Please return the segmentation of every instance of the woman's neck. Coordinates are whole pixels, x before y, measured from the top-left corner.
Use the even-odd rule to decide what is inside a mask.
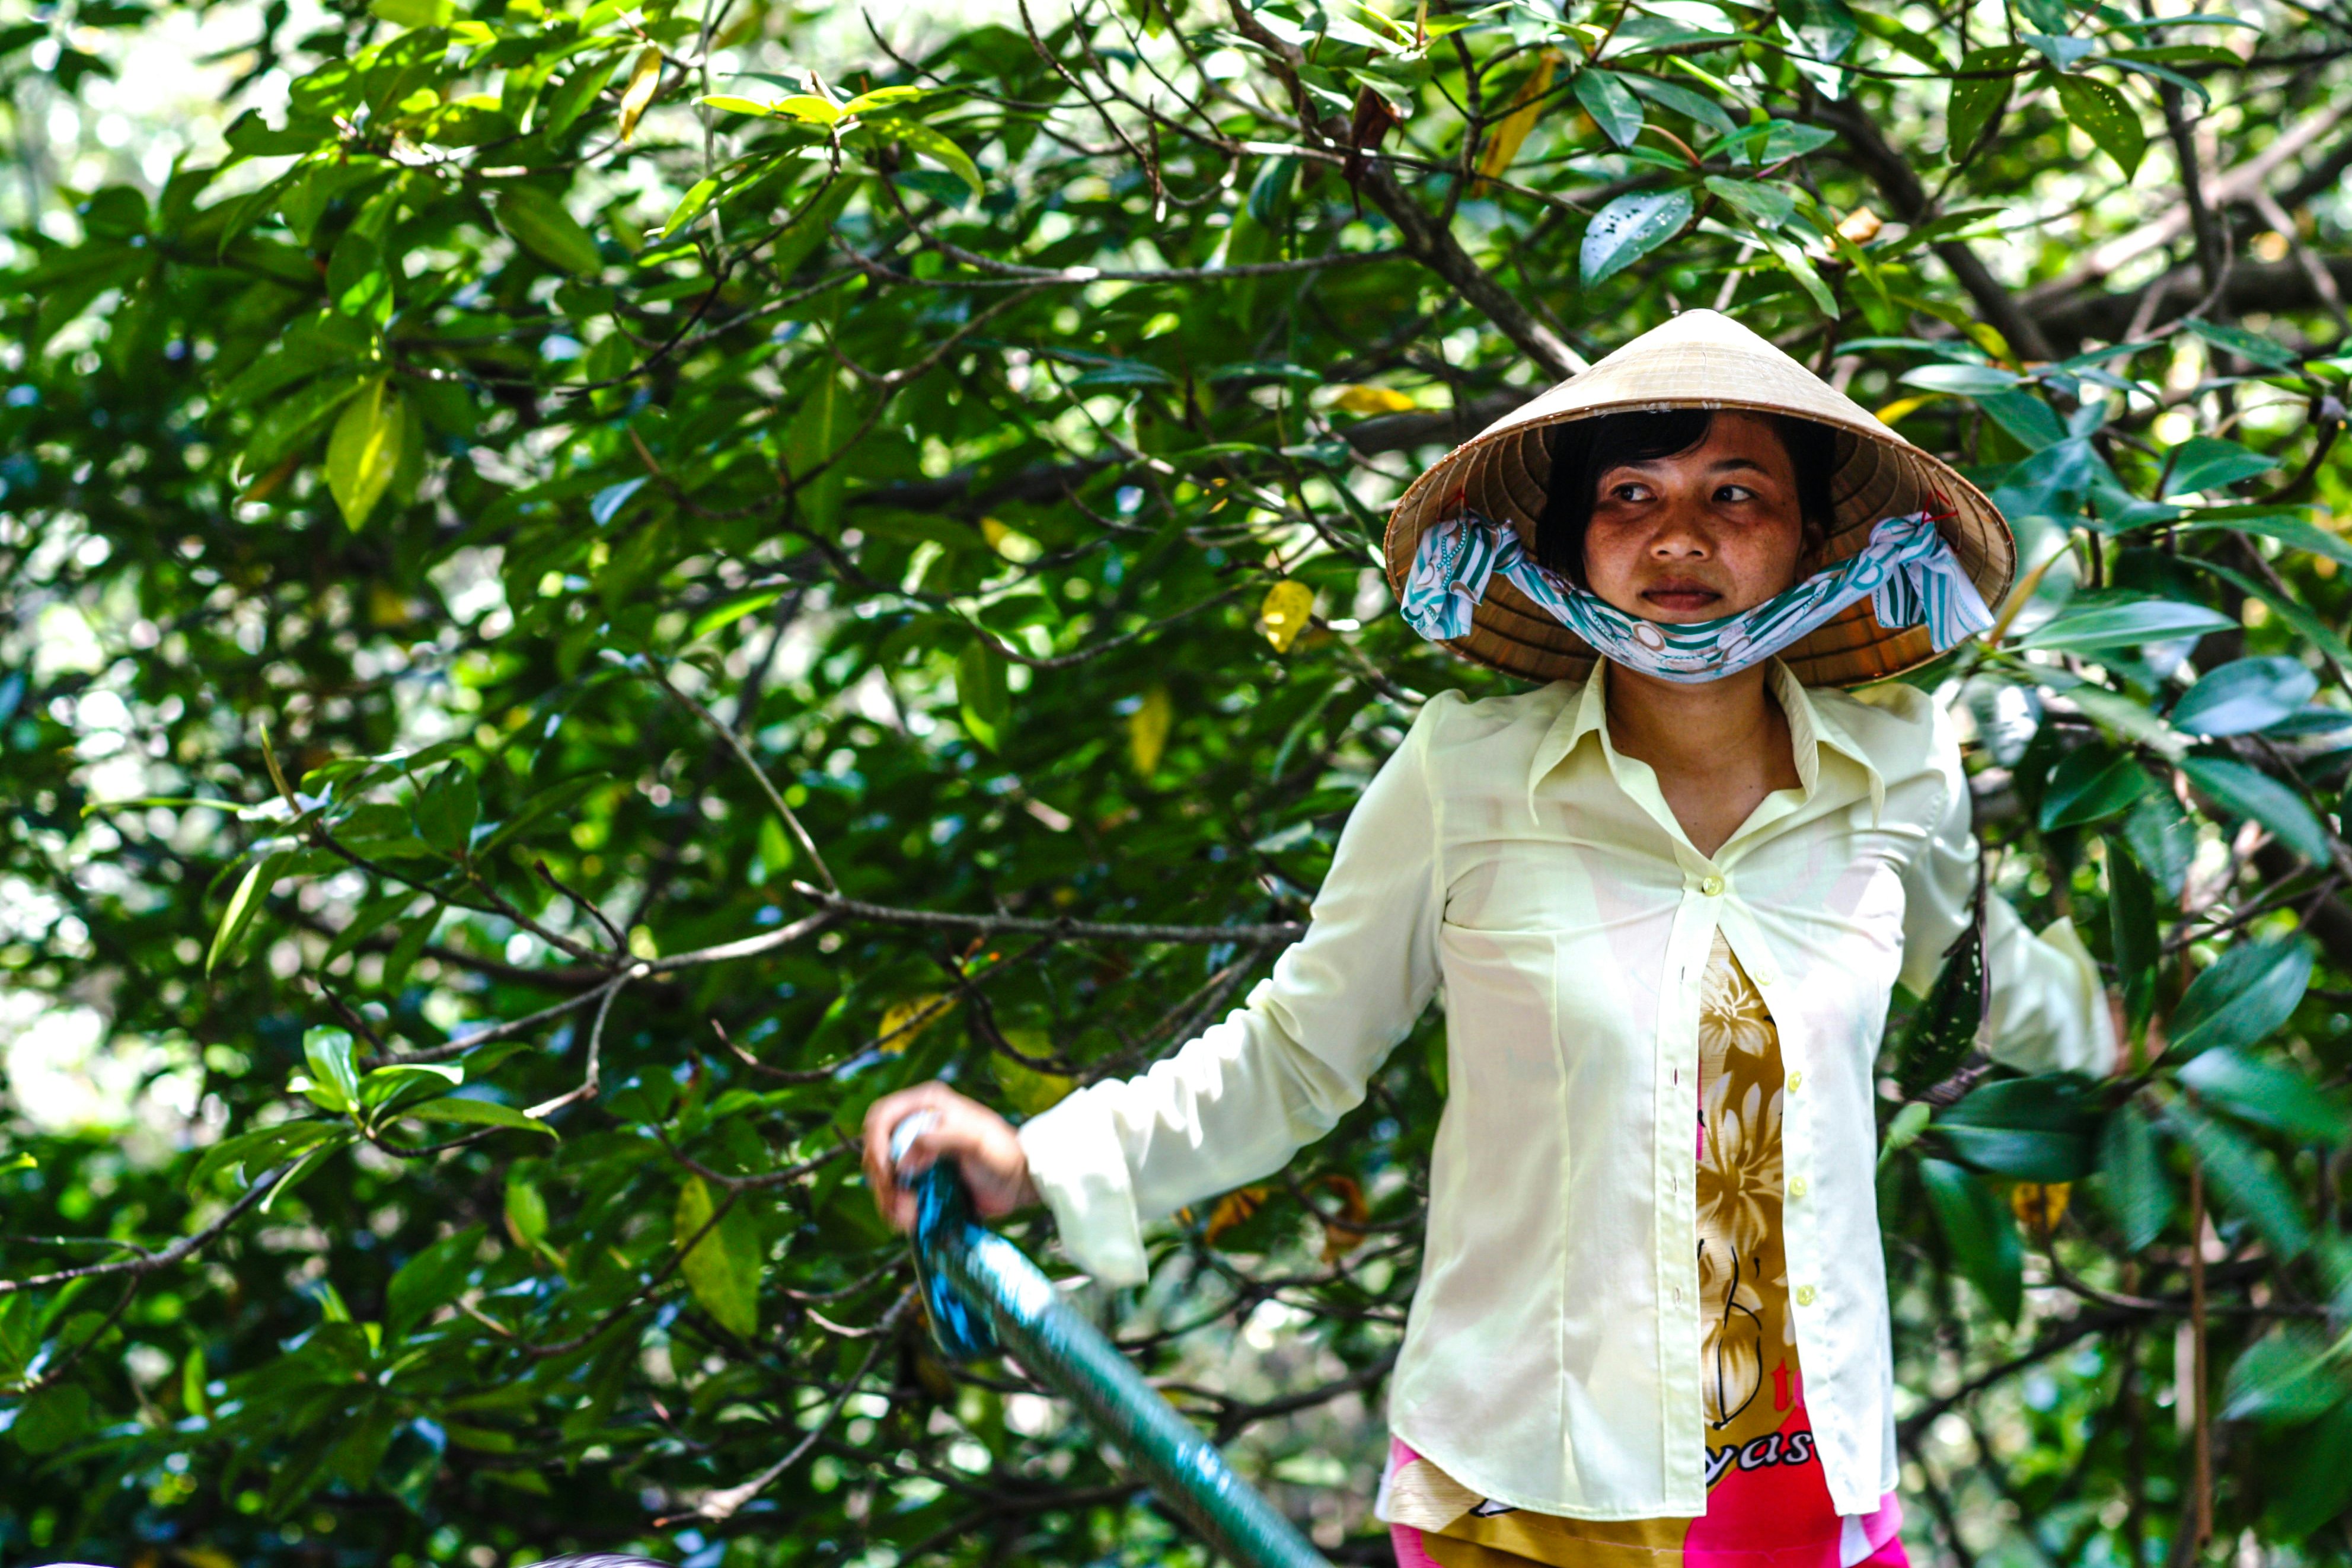
[[[1769,665],[1760,664],[1707,683],[1674,683],[1612,664],[1604,687],[1610,739],[1619,752],[1650,766],[1671,809],[1696,848],[1710,856],[1736,831],[1760,801],[1775,789],[1800,787],[1787,719],[1769,687]]]

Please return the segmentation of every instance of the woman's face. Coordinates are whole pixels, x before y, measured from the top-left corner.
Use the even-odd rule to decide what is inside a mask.
[[[1807,543],[1791,460],[1776,430],[1765,419],[1742,412],[1718,411],[1702,442],[1681,454],[1612,466],[1601,473],[1584,546],[1584,569],[1591,590],[1621,612],[1672,624],[1709,621],[1753,608],[1795,583]]]

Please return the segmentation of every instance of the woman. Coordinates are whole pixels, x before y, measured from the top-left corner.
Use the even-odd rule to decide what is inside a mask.
[[[1988,625],[2015,567],[2007,525],[1982,495],[1761,339],[1714,311],[1690,311],[1646,334],[1457,449],[1412,486],[1391,517],[1387,559],[1409,621],[1465,656],[1547,684],[1513,696],[1432,698],[1350,814],[1305,935],[1237,1010],[1138,1078],[1093,1084],[1019,1128],[938,1083],[882,1098],[866,1119],[867,1176],[887,1216],[905,1228],[913,1205],[878,1153],[909,1111],[935,1111],[909,1166],[953,1155],[987,1215],[1045,1200],[1073,1259],[1108,1282],[1145,1277],[1140,1223],[1272,1172],[1360,1101],[1366,1080],[1444,983],[1450,1092],[1435,1140],[1423,1265],[1389,1396],[1392,1450],[1379,1504],[1406,1568],[1702,1562],[1785,1568],[1901,1563],[1887,1300],[1874,1195],[1875,1062],[1893,983],[1924,993],[1972,911],[1977,857],[1956,736],[1920,690],[1832,690],[1896,674]],[[2095,967],[2063,920],[2037,937],[1996,897],[1984,909],[1992,1054],[2021,1071],[2109,1071],[2117,1037]]]

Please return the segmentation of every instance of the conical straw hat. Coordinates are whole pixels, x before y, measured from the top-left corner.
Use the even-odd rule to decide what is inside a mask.
[[[1681,408],[1734,409],[1798,415],[1832,427],[1836,463],[1832,486],[1835,517],[1821,565],[1830,566],[1862,551],[1876,521],[1941,503],[1952,515],[1938,526],[1989,607],[1997,612],[2015,576],[2016,547],[2007,522],[1988,497],[1948,465],[1914,445],[1768,340],[1719,311],[1691,308],[1650,330],[1486,428],[1427,470],[1409,487],[1391,514],[1384,542],[1388,577],[1400,598],[1423,530],[1465,507],[1513,526],[1531,550],[1551,464],[1544,427],[1601,413]],[[1586,675],[1596,655],[1591,648],[1497,576],[1490,582],[1469,634],[1444,644],[1461,657],[1537,683]],[[1926,627],[1890,629],[1880,625],[1865,598],[1780,655],[1807,685],[1849,686],[1881,680],[1923,664],[1936,654]]]

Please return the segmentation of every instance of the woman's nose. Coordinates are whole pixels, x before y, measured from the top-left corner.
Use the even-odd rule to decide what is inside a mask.
[[[1700,519],[1693,515],[1693,508],[1685,504],[1670,507],[1661,518],[1652,539],[1651,549],[1653,555],[1664,559],[1684,559],[1703,558],[1711,553],[1712,538]]]

